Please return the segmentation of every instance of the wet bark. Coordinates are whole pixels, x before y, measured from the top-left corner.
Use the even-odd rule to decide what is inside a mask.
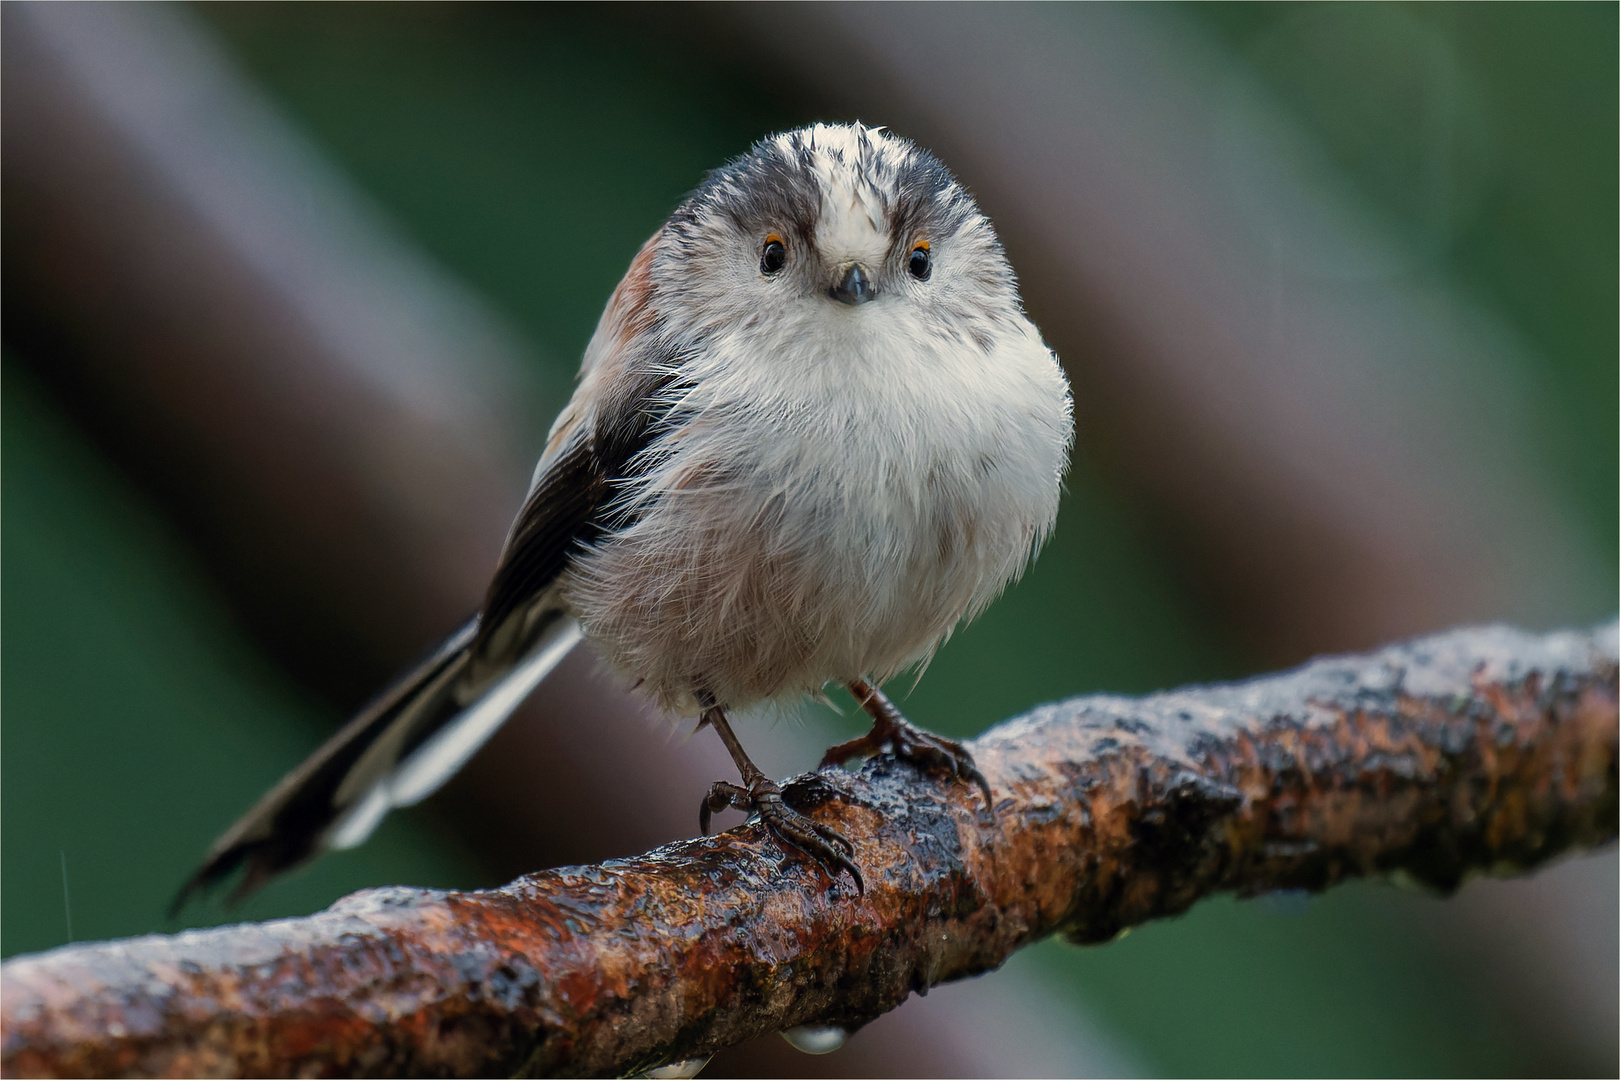
[[[5,1075],[623,1074],[705,1054],[758,1034],[810,1023],[856,1028],[932,985],[994,969],[1015,950],[1053,932],[1089,944],[1222,891],[1319,890],[1351,877],[1398,874],[1445,892],[1475,874],[1522,873],[1555,856],[1611,841],[1617,832],[1617,634],[1617,625],[1538,637],[1499,627],[1463,630],[1238,684],[1192,688],[1141,698],[1079,697],[1001,724],[969,745],[996,796],[992,817],[975,787],[922,776],[888,758],[795,779],[788,800],[853,839],[867,888],[863,897],[749,825],[626,859],[529,875],[501,889],[460,893],[398,888],[361,892],[312,917],[64,949],[11,960],[0,969]]]

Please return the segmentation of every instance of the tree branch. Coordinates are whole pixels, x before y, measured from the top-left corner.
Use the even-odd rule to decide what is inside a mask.
[[[1138,699],[1090,696],[1046,707],[998,726],[970,745],[998,800],[992,819],[973,787],[923,778],[889,759],[793,781],[789,800],[850,836],[868,884],[864,898],[829,882],[806,858],[783,853],[755,824],[622,860],[533,874],[500,889],[461,893],[399,888],[363,891],[312,917],[60,949],[0,967],[5,1075],[307,1075],[525,1072],[567,1075],[615,1074],[702,1055],[761,1033],[809,1023],[856,1028],[932,985],[996,968],[1015,950],[1055,931],[1081,943],[1106,941],[1128,926],[1181,912],[1210,893],[1324,888],[1349,877],[1397,873],[1446,891],[1473,874],[1519,873],[1559,854],[1610,841],[1617,833],[1617,624],[1592,631],[1533,636],[1502,628],[1466,629],[1245,683],[1187,689]]]

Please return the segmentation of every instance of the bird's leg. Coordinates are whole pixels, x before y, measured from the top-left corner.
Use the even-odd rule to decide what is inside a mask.
[[[879,754],[887,743],[896,756],[923,768],[935,768],[948,771],[952,777],[967,779],[978,785],[990,806],[995,805],[989,784],[977,768],[970,753],[959,743],[930,733],[910,724],[888,698],[875,686],[862,678],[846,683],[849,691],[873,719],[873,727],[867,735],[833,746],[824,756],[820,766],[841,765],[852,757]]]
[[[851,874],[859,892],[864,892],[864,880],[850,857],[854,851],[853,844],[840,833],[794,810],[783,801],[780,786],[761,772],[748,756],[730,727],[722,709],[710,699],[699,699],[705,706],[699,725],[713,727],[738,767],[743,782],[742,787],[719,780],[713,784],[700,809],[700,829],[707,836],[712,814],[728,807],[757,812],[776,841],[810,857],[836,881],[841,869]]]

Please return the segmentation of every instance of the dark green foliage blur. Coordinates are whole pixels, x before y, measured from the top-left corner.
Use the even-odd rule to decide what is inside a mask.
[[[4,642],[4,772],[0,792],[0,879],[5,882],[0,944],[6,955],[64,944],[70,918],[76,940],[102,939],[165,929],[164,909],[219,831],[315,746],[338,718],[308,698],[269,665],[240,631],[171,529],[55,411],[10,355],[6,356],[3,388]],[[349,891],[395,878],[442,886],[469,883],[478,872],[415,819],[400,818],[364,848],[325,859],[242,905],[239,918],[262,918],[313,911]]]
[[[814,118],[740,66],[687,58],[610,10],[223,4],[197,9],[283,110],[423,248],[486,295],[529,340],[551,401],[560,402],[606,297],[641,243],[704,172],[770,131]],[[208,841],[339,720],[274,671],[235,624],[180,540],[67,423],[8,355],[4,377],[4,619],[3,954],[48,948],[67,941],[66,885],[76,938],[104,938],[164,929],[163,907]],[[1579,1069],[1491,999],[1475,974],[1413,928],[1409,906],[1435,903],[1367,885],[1340,890],[1292,914],[1273,904],[1220,899],[1106,947],[1043,946],[1038,953],[1052,979],[1112,1028],[1146,1069],[1177,1074],[1492,1074]],[[1448,41],[1480,92],[1491,165],[1469,205],[1443,219],[1443,265],[1530,342],[1542,366],[1523,374],[1557,402],[1556,417],[1541,418],[1546,470],[1606,553],[1616,550],[1616,7],[1594,6],[1390,9]],[[1055,540],[1027,579],[942,651],[906,705],[926,725],[959,734],[1057,696],[1100,690],[1128,693],[1243,673],[1242,660],[1105,479],[1077,460]],[[1421,223],[1434,217],[1398,172],[1387,170],[1330,77],[1277,59],[1263,44],[1297,9],[1212,5],[1179,14],[1244,55],[1320,135],[1368,197]],[[328,857],[244,906],[246,919],[311,911],[364,884],[487,884],[424,815],[401,813],[361,850]]]
[[[1620,539],[1620,388],[1617,233],[1620,229],[1620,126],[1619,7],[1611,3],[1387,4],[1191,4],[1183,10],[1246,58],[1255,73],[1288,103],[1354,185],[1403,231],[1429,241],[1428,266],[1459,281],[1527,343],[1537,366],[1519,374],[1548,404],[1532,417],[1543,470],[1613,568]],[[1613,588],[1594,616],[1613,608]]]

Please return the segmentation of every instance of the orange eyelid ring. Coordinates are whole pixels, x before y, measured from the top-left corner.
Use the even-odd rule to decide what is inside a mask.
[[[924,240],[918,240],[913,246],[912,250],[930,251],[930,245],[928,241]]]

